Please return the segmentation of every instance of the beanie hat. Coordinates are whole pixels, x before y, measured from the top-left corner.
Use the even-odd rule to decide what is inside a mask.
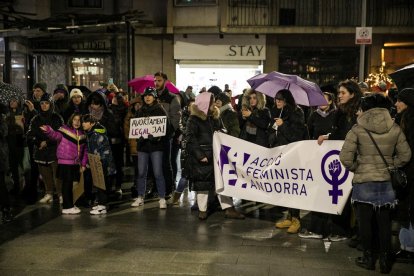
[[[39,88],[40,89],[44,92],[46,93],[47,89],[47,84],[43,82],[37,82],[39,83],[35,83],[33,86],[33,89]]]
[[[68,88],[63,84],[57,84],[56,88],[53,93],[54,94],[58,93],[62,93],[65,94],[66,97],[68,93]]]
[[[198,108],[201,111],[205,114],[208,115],[208,112],[210,107],[210,103],[211,97],[214,95],[210,92],[203,92],[198,95],[195,100],[195,104]]]
[[[71,90],[70,95],[70,99],[75,96],[80,96],[83,100],[83,94],[80,89],[76,88],[75,88]]]
[[[407,105],[413,107],[414,107],[414,88],[406,88],[399,92],[398,96],[398,100],[402,101],[403,102]]]
[[[217,86],[213,86],[209,88],[208,91],[209,92],[213,93],[214,96],[216,96],[220,93],[222,93],[222,90]]]
[[[229,95],[228,97],[225,93],[221,92],[223,93],[218,93],[220,94],[216,95],[216,100],[220,100],[221,101],[223,106],[230,103],[230,100]]]
[[[52,103],[53,101],[51,97],[48,93],[44,93],[41,97],[39,102],[47,102]]]
[[[144,92],[142,96],[144,97],[148,95],[152,95],[155,98],[159,97],[158,96],[156,89],[152,87],[147,87]]]

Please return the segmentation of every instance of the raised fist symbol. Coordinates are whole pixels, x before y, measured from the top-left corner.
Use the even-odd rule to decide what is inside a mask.
[[[336,159],[337,160],[332,161],[329,165],[329,172],[333,179],[338,179],[341,173],[342,169],[340,161]]]

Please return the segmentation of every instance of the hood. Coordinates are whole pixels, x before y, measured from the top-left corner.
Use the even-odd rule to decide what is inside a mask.
[[[202,111],[205,115],[208,115],[208,112],[210,107],[210,103],[212,95],[212,93],[208,92],[203,92],[196,97],[194,106],[195,104],[201,112]]]
[[[107,109],[107,102],[106,95],[100,90],[98,90],[93,92],[87,97],[86,104],[89,107],[92,102],[92,99],[96,99],[97,101],[101,103],[101,105],[105,108],[103,109]]]
[[[392,127],[394,123],[388,110],[384,108],[372,108],[360,115],[357,120],[357,124],[368,130],[374,133],[381,134],[389,132]]]
[[[251,94],[256,93],[257,99],[257,109],[261,110],[265,108],[266,104],[266,99],[265,95],[260,92],[256,91],[252,89],[248,89],[243,95],[242,104],[243,105],[250,107],[250,105],[249,98]]]
[[[194,104],[190,106],[190,115],[193,115],[201,119],[202,120],[207,120],[208,116],[202,111]],[[214,106],[212,111],[210,111],[210,113],[214,120],[215,119],[219,119],[220,115],[220,109]],[[202,93],[206,93],[208,92],[204,92]]]

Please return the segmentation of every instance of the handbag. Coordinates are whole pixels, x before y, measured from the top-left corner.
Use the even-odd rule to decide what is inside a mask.
[[[406,173],[402,170],[398,168],[394,167],[389,167],[388,163],[387,162],[370,132],[366,129],[365,129],[375,146],[383,161],[386,166],[389,173],[391,177],[391,181],[393,189],[397,191],[404,189],[407,185],[407,178]]]

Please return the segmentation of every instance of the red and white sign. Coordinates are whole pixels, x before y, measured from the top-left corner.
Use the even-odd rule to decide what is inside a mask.
[[[355,43],[358,44],[372,44],[372,27],[356,27],[356,32]]]

